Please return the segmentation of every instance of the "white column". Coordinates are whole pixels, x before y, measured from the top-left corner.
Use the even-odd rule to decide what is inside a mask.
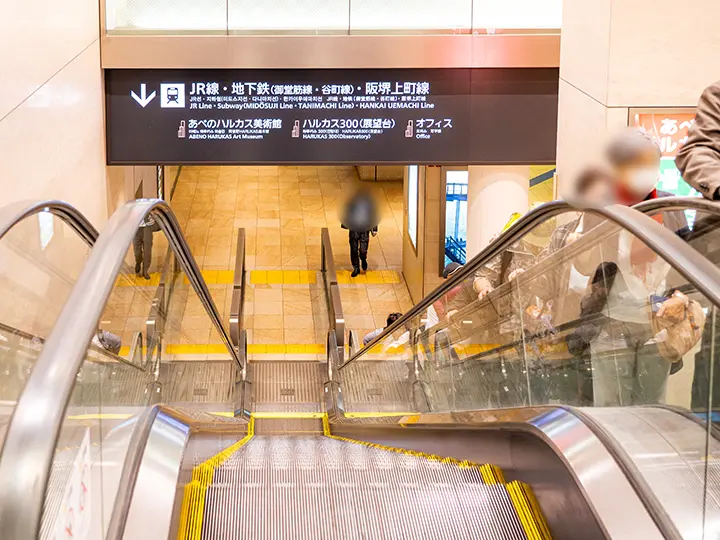
[[[592,160],[599,160],[607,137],[621,127],[628,125],[629,108],[664,107],[694,107],[703,88],[720,78],[718,59],[720,55],[720,34],[717,29],[717,22],[720,18],[720,2],[716,0],[688,0],[682,4],[682,13],[695,15],[683,17],[675,0],[597,0],[589,1],[565,0],[563,5],[559,95],[559,114],[557,163],[560,195],[567,195],[579,171]]]
[[[480,252],[488,243],[492,236],[501,230],[515,212],[523,214],[528,210],[528,198],[530,170],[529,166],[469,166],[468,182],[467,245],[466,251],[468,260]]]

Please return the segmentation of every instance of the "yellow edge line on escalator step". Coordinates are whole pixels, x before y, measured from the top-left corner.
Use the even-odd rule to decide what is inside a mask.
[[[395,417],[414,416],[419,413],[413,412],[395,412],[389,413],[357,412],[354,413],[350,412],[346,412],[345,415],[346,418],[356,418],[360,419],[365,418],[378,418]]]
[[[193,468],[191,481],[185,486],[184,491],[178,530],[178,540],[201,540],[206,492],[213,481],[215,470],[225,462],[230,456],[236,452],[254,436],[254,417],[251,416],[248,426],[247,435],[238,441]]]
[[[518,488],[525,500],[533,520],[539,530],[539,537],[544,540],[551,539],[551,534],[536,498],[530,486],[521,482],[517,482]]]
[[[544,518],[541,512],[530,487],[525,484],[518,481],[514,481],[506,485],[506,488],[524,531],[529,540],[551,540],[551,536]]]
[[[391,452],[405,454],[430,460],[454,465],[463,468],[474,468],[478,470],[485,484],[495,484],[504,482],[504,478],[501,471],[497,467],[487,464],[481,465],[465,460],[458,460],[454,458],[442,456],[395,447],[332,435],[327,414],[323,415],[323,432],[324,436],[340,441],[356,444]]]

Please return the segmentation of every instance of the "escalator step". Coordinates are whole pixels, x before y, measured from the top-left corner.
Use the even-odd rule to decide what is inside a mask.
[[[303,538],[394,539],[550,539],[529,489],[518,483],[505,485],[498,469],[404,451],[321,436],[260,436],[229,447],[220,457],[201,466],[186,490],[178,538],[185,540],[211,540]]]

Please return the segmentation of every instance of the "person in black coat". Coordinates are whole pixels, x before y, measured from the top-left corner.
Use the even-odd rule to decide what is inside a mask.
[[[357,277],[360,273],[361,265],[363,272],[368,269],[367,257],[370,235],[376,236],[378,231],[378,214],[375,203],[370,193],[366,190],[360,189],[348,200],[343,213],[341,226],[349,231],[350,258],[353,269],[351,277]]]

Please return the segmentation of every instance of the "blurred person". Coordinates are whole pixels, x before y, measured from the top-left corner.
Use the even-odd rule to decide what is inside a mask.
[[[528,317],[542,324],[533,325],[545,331],[545,337],[531,337],[532,346],[527,352],[532,355],[538,368],[531,381],[532,394],[535,402],[550,403],[556,402],[577,406],[593,404],[591,367],[589,355],[583,353],[546,362],[544,350],[555,350],[565,339],[556,328],[577,318],[580,311],[580,303],[586,292],[589,278],[579,273],[570,260],[552,260],[544,271],[538,273],[526,284],[526,289],[538,299],[537,305],[527,309]],[[584,204],[593,206],[606,204],[611,200],[615,185],[615,180],[610,171],[599,167],[590,167],[581,172],[575,184],[574,197]],[[601,222],[601,218],[589,213],[582,213],[579,217],[554,229],[548,244],[538,256],[537,264],[574,242]]]
[[[573,257],[572,264],[579,274],[591,277],[588,292],[581,302],[578,316],[589,320],[576,328],[568,338],[568,347],[574,355],[591,355],[594,404],[600,406],[649,404],[663,402],[671,363],[659,353],[656,331],[657,320],[664,319],[668,324],[679,323],[686,316],[689,299],[670,285],[677,276],[670,272],[670,266],[653,251],[628,231],[615,227],[616,232]],[[606,155],[616,178],[614,197],[618,204],[633,205],[641,201],[669,195],[655,188],[659,175],[660,149],[650,137],[636,129],[626,129],[608,144]],[[655,220],[675,232],[686,229],[687,223],[683,212],[668,212],[652,216]]]
[[[520,239],[504,251],[499,256],[495,257],[479,270],[475,272],[475,278],[473,282],[473,289],[479,301],[503,284],[513,280],[534,264],[538,254],[545,244],[541,238],[543,233],[547,233],[547,227],[540,226],[530,234]],[[493,236],[488,244],[492,243],[503,233],[510,229],[522,215],[515,213],[501,231]],[[542,202],[533,205],[532,210],[542,205]]]
[[[449,290],[439,299],[429,306],[426,313],[425,331],[421,335],[421,340],[428,351],[430,342],[434,342],[434,348],[436,361],[440,364],[441,355],[443,358],[447,355],[453,359],[457,359],[457,355],[452,348],[445,328],[438,330],[431,339],[430,334],[430,330],[438,324],[441,320],[445,321],[446,307],[461,290],[462,283]],[[449,279],[464,267],[456,262],[452,262],[445,266],[442,275],[443,279]]]
[[[96,346],[116,355],[120,354],[121,346],[121,338],[118,336],[106,330],[98,329],[91,341]]]
[[[353,269],[351,277],[357,277],[362,269],[364,273],[368,268],[367,257],[370,235],[377,236],[379,217],[375,202],[369,191],[363,188],[357,190],[345,204],[341,218],[341,226],[349,231],[350,258]]]
[[[680,149],[676,157],[675,162],[682,175],[683,179],[705,197],[712,200],[720,200],[720,80],[705,89],[699,100],[694,125],[690,128],[687,141]]]
[[[617,181],[612,195],[614,203],[631,206],[641,202],[662,197],[674,196],[672,193],[661,191],[656,187],[660,177],[661,150],[651,136],[635,128],[626,128],[614,137],[609,143],[606,149],[606,157],[609,164]],[[688,225],[684,212],[667,212],[653,217],[676,233]]]
[[[446,307],[460,291],[460,284],[447,292],[438,300],[429,307],[426,314],[427,321],[424,328],[428,329],[431,328],[440,322],[440,320],[445,320],[445,316],[447,311]],[[450,279],[454,275],[464,266],[456,262],[451,262],[443,268],[442,276],[444,280]]]
[[[550,305],[551,321],[553,325],[560,325],[577,317],[580,309],[580,300],[585,295],[589,278],[579,272],[571,262],[553,266],[534,279],[530,284],[534,294]],[[575,184],[574,195],[581,203],[596,206],[607,204],[612,200],[615,189],[616,180],[611,171],[604,168],[593,166],[582,171]],[[539,262],[578,240],[581,236],[601,223],[602,219],[590,213],[581,213],[579,217],[555,228],[546,247],[541,251],[537,258]]]
[[[152,263],[153,234],[161,229],[150,214],[143,221],[135,235],[133,242],[135,262],[135,272],[138,277],[142,277],[147,280],[150,280],[149,269]]]
[[[389,314],[386,320],[386,326],[382,328],[379,328],[366,334],[363,338],[363,346],[367,346],[371,341],[377,337],[390,326],[395,322],[402,317],[402,314],[398,312],[393,313]]]

